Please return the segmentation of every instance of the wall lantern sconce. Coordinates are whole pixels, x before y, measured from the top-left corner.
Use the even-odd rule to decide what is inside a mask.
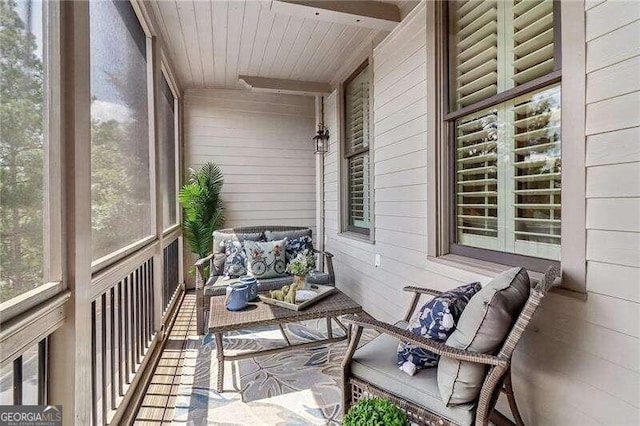
[[[328,149],[329,133],[328,129],[324,125],[324,123],[319,123],[317,133],[313,138],[315,146],[313,151],[317,154],[322,154],[326,153]]]

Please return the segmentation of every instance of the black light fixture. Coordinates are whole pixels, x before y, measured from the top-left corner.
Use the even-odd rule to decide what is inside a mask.
[[[322,154],[326,153],[328,148],[329,133],[328,129],[324,125],[324,123],[319,123],[317,133],[313,138],[315,144],[314,151],[317,154],[321,153]]]

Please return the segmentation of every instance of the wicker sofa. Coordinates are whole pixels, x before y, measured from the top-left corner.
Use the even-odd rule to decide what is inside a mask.
[[[277,234],[279,238],[295,238],[301,235],[311,235],[311,229],[305,227],[264,225],[266,226],[239,227],[216,230],[213,235],[213,245],[211,254],[198,260],[195,264],[196,274],[196,301],[197,327],[200,333],[207,333],[206,327],[211,297],[224,294],[228,285],[238,281],[238,278],[225,278],[222,273],[225,258],[224,251],[219,243],[231,239],[240,241],[249,240],[264,240],[267,231]],[[327,252],[315,250],[317,256],[323,256],[325,261],[325,268],[326,272],[313,274],[307,279],[318,284],[335,285],[335,278],[332,261],[333,255]],[[276,289],[293,282],[293,276],[286,276],[275,278],[257,280],[261,291]]]

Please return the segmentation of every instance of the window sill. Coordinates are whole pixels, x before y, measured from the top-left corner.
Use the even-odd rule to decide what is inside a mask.
[[[350,231],[345,231],[337,234],[339,238],[340,237],[349,239],[369,244],[374,245],[375,245],[375,241],[368,235]]]
[[[433,262],[479,274],[492,278],[512,267],[500,264],[452,254],[448,254],[443,256],[435,257],[429,256],[428,259]],[[562,280],[560,279],[556,285],[550,289],[550,292],[567,297],[584,301],[587,301],[587,293],[579,292],[562,288]],[[528,271],[530,278],[534,281],[539,281],[545,274],[533,271]]]
[[[0,323],[3,324],[12,319],[31,310],[36,306],[49,300],[65,290],[64,282],[50,282],[37,287],[29,291],[8,300],[0,304]]]

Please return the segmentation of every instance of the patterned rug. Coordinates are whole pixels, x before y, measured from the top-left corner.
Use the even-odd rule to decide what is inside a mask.
[[[216,343],[212,335],[194,336],[188,347],[176,404],[174,424],[202,425],[208,424],[225,425],[338,425],[342,416],[341,409],[341,364],[347,345],[347,341],[282,352],[275,354],[225,363],[225,392],[219,393],[215,390],[217,379]],[[227,333],[224,338],[225,354],[231,354],[250,350],[276,348],[285,344],[278,327],[263,327],[239,332]],[[327,333],[325,319],[288,324],[285,328],[292,343],[302,343],[326,337]],[[375,337],[376,333],[366,329],[361,340],[361,345]],[[340,335],[343,331],[334,324],[334,336]]]

